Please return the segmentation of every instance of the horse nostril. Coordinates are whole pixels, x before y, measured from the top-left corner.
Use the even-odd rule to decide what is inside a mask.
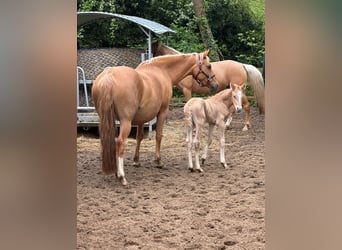
[[[217,90],[218,86],[218,84],[211,84],[210,86],[210,90],[211,92],[215,92]]]

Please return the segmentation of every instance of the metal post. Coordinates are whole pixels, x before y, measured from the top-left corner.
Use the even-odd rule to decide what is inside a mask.
[[[151,30],[149,30],[148,37],[148,56],[149,60],[152,59],[151,46],[152,41],[150,40],[152,40],[151,37]]]

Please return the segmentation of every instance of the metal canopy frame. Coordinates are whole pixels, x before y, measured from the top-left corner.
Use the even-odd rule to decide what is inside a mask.
[[[113,13],[93,11],[87,12],[77,12],[77,26],[78,28],[82,26],[90,23],[95,21],[107,19],[112,18],[119,18],[130,21],[136,23],[143,32],[147,37],[148,43],[148,59],[152,58],[151,48],[152,40],[152,36],[151,31],[157,34],[162,35],[160,34],[176,33],[175,31],[163,25],[153,21],[139,17]]]
[[[163,34],[176,33],[176,32],[169,28],[163,25],[150,20],[134,16],[131,16],[105,12],[92,11],[88,12],[77,12],[77,28],[95,21],[103,20],[113,18],[119,18],[130,21],[137,24],[139,27],[148,38],[148,59],[152,58],[151,48],[152,38],[152,32],[159,35]],[[83,126],[83,128],[88,128],[92,126],[97,126],[99,119],[94,107],[90,105],[88,97],[87,85],[92,84],[92,80],[86,80],[84,71],[81,67],[77,67],[77,126]],[[80,84],[83,84],[83,90],[86,96],[85,99],[86,105],[81,107],[80,108],[79,92],[79,88]],[[144,126],[148,126],[149,132],[149,136],[151,136],[152,127],[156,122],[156,116],[155,118],[144,125]],[[115,121],[116,124],[119,125],[119,121]]]

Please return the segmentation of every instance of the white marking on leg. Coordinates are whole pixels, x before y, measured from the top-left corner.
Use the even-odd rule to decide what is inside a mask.
[[[199,159],[200,151],[200,145],[199,140],[198,142],[196,138],[194,141],[195,147],[195,169],[201,172],[203,172],[202,167],[201,169]]]
[[[248,130],[248,126],[246,125],[245,125],[242,130],[243,131],[247,131]]]
[[[208,135],[207,143],[205,147],[204,152],[202,156],[202,163],[204,159],[205,160],[206,160],[208,153],[208,149],[212,142],[213,132],[213,130],[215,126],[211,124],[209,124]]]
[[[193,169],[192,154],[192,143],[191,138],[188,142],[188,148],[187,146],[188,152],[188,168],[192,170]]]
[[[195,168],[198,169],[200,168],[199,157],[200,152],[199,151],[199,144],[198,146],[196,141],[195,143]]]
[[[186,132],[187,132],[186,139],[188,154],[188,167],[191,171],[193,169],[192,154],[192,127],[190,126],[188,126]]]
[[[225,124],[225,128],[228,128],[230,125],[232,120],[232,116],[229,116]]]
[[[227,165],[225,159],[225,141],[224,132],[222,133],[221,131],[220,136],[220,161],[224,168],[227,168]]]
[[[125,185],[127,184],[127,182],[125,178],[124,168],[123,161],[123,157],[118,157],[118,164],[117,175],[119,179],[121,179],[122,184]]]
[[[205,160],[206,160],[208,152],[208,147],[209,147],[207,143],[204,149],[204,151],[202,155],[202,161]]]

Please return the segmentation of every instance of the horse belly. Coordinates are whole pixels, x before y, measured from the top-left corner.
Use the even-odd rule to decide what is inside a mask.
[[[155,118],[158,113],[160,110],[160,108],[154,107],[147,107],[145,108],[138,108],[137,112],[135,115],[133,121],[132,119],[132,124],[136,125],[145,123],[150,121]]]

